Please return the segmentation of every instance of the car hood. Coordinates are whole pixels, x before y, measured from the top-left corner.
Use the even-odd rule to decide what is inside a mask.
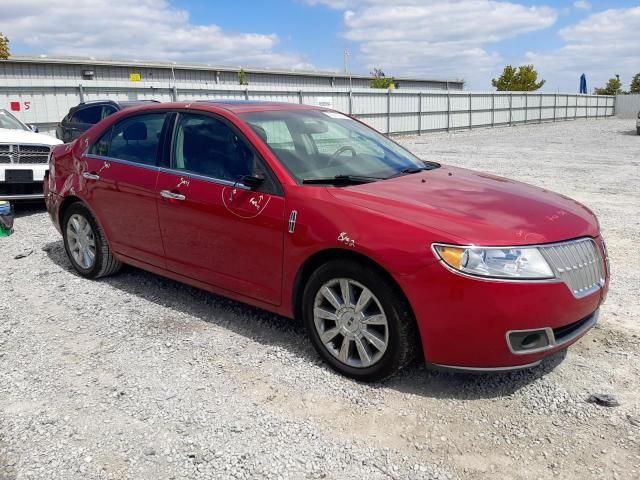
[[[437,169],[372,183],[343,188],[328,188],[331,194],[342,201],[379,212],[389,217],[423,225],[433,232],[433,241],[446,241],[461,244],[494,245],[522,245],[555,242],[585,236],[598,236],[598,221],[588,208],[565,196],[523,183],[487,174],[459,168],[443,166]]]
[[[0,143],[22,144],[53,145],[61,144],[61,141],[48,135],[36,133],[35,132],[22,130],[0,128]]]

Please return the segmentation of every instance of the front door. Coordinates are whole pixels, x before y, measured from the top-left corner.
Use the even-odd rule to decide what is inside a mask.
[[[173,138],[173,152],[170,170],[160,172],[157,188],[160,199],[158,206],[160,225],[169,270],[243,295],[276,305],[280,304],[281,298],[284,222],[284,199],[276,182],[254,150],[229,123],[214,116],[181,112],[178,117]],[[255,174],[265,177],[265,182],[254,191],[242,185],[242,176]]]
[[[121,254],[155,266],[165,267],[164,252],[158,219],[157,206],[157,183],[159,171],[158,167],[162,153],[161,138],[167,113],[149,113],[125,118],[110,129],[89,149],[89,153],[84,157],[85,167],[83,178],[88,201],[102,225],[114,251]]]

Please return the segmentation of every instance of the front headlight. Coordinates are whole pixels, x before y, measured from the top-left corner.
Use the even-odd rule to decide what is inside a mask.
[[[471,275],[493,278],[522,279],[522,280],[533,279],[537,280],[554,278],[555,276],[550,266],[537,248],[533,247],[490,247],[486,248],[473,246],[467,247],[448,245],[434,245],[434,249],[440,258],[450,267],[458,271]]]

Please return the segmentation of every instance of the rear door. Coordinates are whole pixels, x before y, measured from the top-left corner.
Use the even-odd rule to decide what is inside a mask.
[[[281,302],[281,293],[284,223],[284,199],[279,184],[252,147],[232,125],[222,118],[211,115],[188,113],[180,113],[177,118],[173,140],[171,168],[160,172],[157,189],[161,197],[158,205],[161,231],[169,270],[243,295],[276,305]],[[243,175],[259,175],[266,179],[261,186],[253,190],[242,184]]]
[[[89,204],[96,214],[104,229],[114,251],[121,254],[155,266],[165,267],[164,252],[158,221],[157,201],[158,195],[156,185],[163,154],[163,150],[168,114],[164,112],[155,112],[126,117],[110,128],[89,150],[85,156],[86,168],[83,174]]]

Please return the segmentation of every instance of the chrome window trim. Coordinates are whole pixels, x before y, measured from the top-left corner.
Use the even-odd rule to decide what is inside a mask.
[[[240,188],[244,190],[252,190],[248,187],[240,182],[234,182],[222,179],[218,179],[214,177],[210,177],[186,171],[144,164],[116,158],[91,154],[86,154],[85,157],[97,160],[118,163],[129,166],[138,167],[153,171],[171,174],[202,180],[211,183]],[[276,195],[271,193],[268,195]]]

